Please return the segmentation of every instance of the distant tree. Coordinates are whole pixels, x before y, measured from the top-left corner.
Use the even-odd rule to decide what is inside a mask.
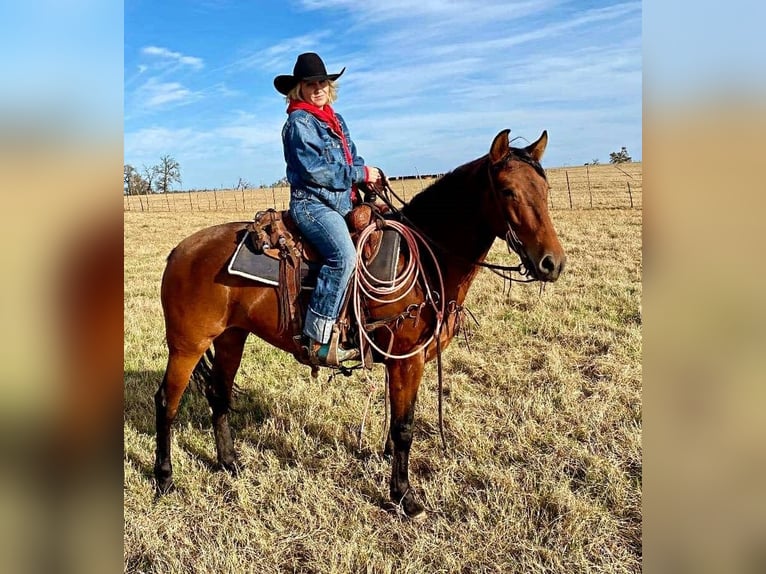
[[[600,165],[600,163],[599,159],[595,158],[592,161],[591,159],[590,165]]]
[[[146,194],[150,193],[150,186],[142,176],[136,172],[134,175],[133,180],[131,186],[134,191],[134,194]]]
[[[246,180],[240,177],[235,189],[238,190],[244,190],[251,189],[253,186]]]
[[[143,179],[145,186],[143,193],[147,194],[152,192],[153,187],[153,183],[158,174],[158,166],[149,166],[143,165],[142,169],[143,175]]]
[[[165,155],[160,158],[160,163],[156,166],[156,176],[157,174],[156,189],[158,192],[165,193],[169,192],[173,183],[181,183],[180,164],[171,156]]]
[[[137,173],[135,169],[132,165],[128,164],[124,164],[124,195],[135,195],[132,185],[134,178]]]
[[[629,155],[625,146],[623,146],[619,152],[610,152],[610,164],[629,163],[633,161],[630,155]]]
[[[136,195],[148,193],[149,187],[146,181],[133,166],[129,164],[124,164],[124,191],[125,195]]]
[[[289,187],[289,182],[286,177],[284,177],[279,180],[271,184],[270,188],[283,187]]]

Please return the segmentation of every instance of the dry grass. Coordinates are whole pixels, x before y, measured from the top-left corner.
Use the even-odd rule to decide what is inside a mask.
[[[456,339],[445,353],[447,454],[439,443],[433,364],[426,372],[418,401],[410,478],[430,513],[425,523],[409,523],[385,510],[391,464],[382,457],[383,414],[382,369],[377,366],[370,376],[310,379],[308,369],[253,337],[248,343],[239,376],[232,425],[244,470],[238,478],[213,470],[215,451],[207,403],[198,392],[186,391],[172,443],[177,491],[156,501],[151,477],[154,452],[153,394],[161,379],[166,359],[158,288],[166,254],[182,238],[200,227],[252,215],[247,212],[125,213],[125,390],[124,461],[125,571],[132,572],[636,572],[641,570],[641,238],[642,216],[640,209],[555,209],[552,214],[570,262],[563,277],[540,294],[537,285],[515,285],[508,298],[499,277],[481,272],[466,302],[482,325],[473,329],[469,349]],[[356,437],[372,386],[373,404],[360,449]],[[498,242],[489,257],[494,261],[512,261]]]

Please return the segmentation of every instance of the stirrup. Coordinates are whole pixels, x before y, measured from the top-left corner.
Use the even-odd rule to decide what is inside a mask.
[[[355,348],[351,349],[345,349],[340,347],[337,336],[332,336],[329,342],[324,344],[319,343],[313,339],[309,339],[304,347],[307,353],[309,361],[312,365],[332,367],[339,367],[341,363],[352,360],[358,360],[360,356],[359,350]]]

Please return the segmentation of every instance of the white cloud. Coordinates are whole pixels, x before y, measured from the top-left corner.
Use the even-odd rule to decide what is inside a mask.
[[[212,132],[224,139],[235,140],[240,148],[250,148],[277,143],[278,137],[274,134],[278,134],[281,126],[277,125],[267,127],[256,125],[234,125],[217,128]]]
[[[297,54],[318,49],[322,42],[333,33],[329,30],[325,30],[307,35],[292,37],[284,40],[267,48],[251,52],[239,58],[229,66],[224,66],[244,69],[253,68],[270,72],[287,74],[291,73]],[[323,52],[323,57],[327,56]]]
[[[197,57],[183,55],[181,53],[172,51],[166,48],[154,46],[147,46],[142,49],[142,53],[146,55],[159,57],[165,60],[176,62],[182,65],[189,66],[196,69],[200,69],[204,67],[204,63],[202,59]]]
[[[143,163],[154,164],[161,155],[168,153],[176,157],[183,155],[196,155],[201,153],[206,147],[211,145],[213,141],[212,135],[203,131],[195,130],[190,128],[174,129],[162,127],[150,127],[131,132],[125,133],[124,142],[124,151],[126,162],[135,165],[139,165]]]
[[[164,83],[155,85],[152,89],[146,102],[146,106],[153,107],[158,106],[173,102],[177,102],[187,100],[191,94],[191,92],[178,83]]]
[[[147,108],[155,108],[169,105],[170,104],[185,104],[199,99],[199,95],[185,87],[179,82],[160,82],[156,78],[152,78],[139,87],[135,94],[136,101],[140,107]]]
[[[263,124],[254,116],[236,111],[223,124],[206,129],[184,128],[149,127],[124,133],[124,152],[125,162],[139,168],[156,164],[162,155],[170,153],[180,164],[185,187],[202,187],[235,186],[238,177],[242,177],[256,184],[269,184],[284,176],[284,162],[281,155],[280,126]]]
[[[356,0],[303,0],[300,5],[307,10],[321,10],[344,9],[348,11],[349,15],[359,22],[411,22],[413,26],[421,25],[425,21],[433,20],[441,23],[457,21],[462,22],[482,20],[490,22],[500,19],[512,19],[549,9],[561,2],[554,0],[537,0],[509,2],[505,0],[454,0],[450,2],[439,0],[422,0],[415,2],[408,0],[388,0],[384,2],[360,2]]]
[[[253,114],[235,111],[216,125],[203,129],[186,127],[180,128],[171,128],[156,126],[125,133],[125,158],[139,157],[151,157],[171,151],[175,154],[186,157],[218,157],[241,151],[252,154],[257,149],[281,152],[281,134],[282,119],[271,117],[264,120]],[[253,162],[259,155],[253,154]]]

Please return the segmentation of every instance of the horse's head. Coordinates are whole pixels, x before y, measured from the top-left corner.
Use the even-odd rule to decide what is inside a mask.
[[[547,201],[549,188],[545,173],[539,163],[547,144],[547,131],[543,132],[539,139],[525,148],[511,148],[509,142],[509,130],[503,130],[494,138],[489,155],[490,200],[488,206],[488,218],[496,235],[508,241],[509,245],[518,254],[527,270],[535,279],[543,281],[555,281],[564,269],[566,257],[550,218]]]

